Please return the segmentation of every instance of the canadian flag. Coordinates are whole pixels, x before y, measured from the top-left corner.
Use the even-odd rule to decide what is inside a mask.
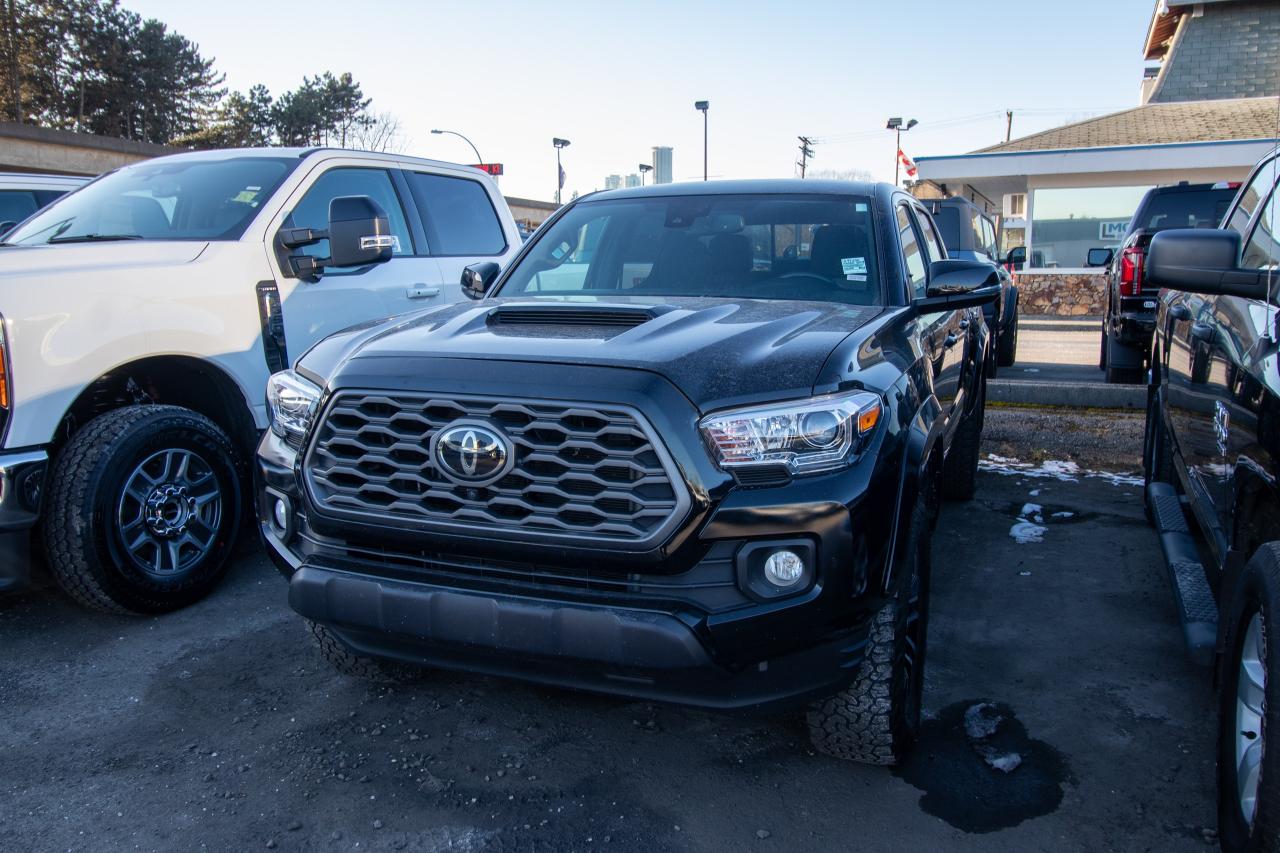
[[[907,177],[912,178],[916,177],[917,173],[917,169],[915,163],[899,147],[898,152],[898,158]]]

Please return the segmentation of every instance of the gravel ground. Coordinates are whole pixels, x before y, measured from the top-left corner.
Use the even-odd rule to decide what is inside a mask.
[[[1062,407],[1040,408],[1011,404],[990,403],[988,407],[983,435],[984,451],[1029,462],[1039,462],[1049,459],[1067,460],[1089,469],[1119,472],[1140,472],[1145,418],[1145,413],[1114,410],[1087,410],[1083,412]]]
[[[1207,673],[1186,663],[1154,535],[1144,522],[1137,487],[1123,478],[1053,476],[1004,466],[982,472],[976,500],[946,506],[936,536],[925,731],[921,746],[906,766],[892,771],[852,765],[811,754],[797,716],[732,716],[548,689],[467,674],[431,673],[412,686],[380,687],[338,676],[320,661],[285,601],[285,584],[253,547],[246,547],[223,588],[200,605],[160,618],[126,619],[85,613],[48,586],[0,601],[0,755],[0,850],[145,850],[718,851],[723,850],[1192,851],[1213,839],[1211,695]],[[1031,461],[1102,458],[1097,439],[1132,440],[1129,418],[992,409],[989,452]],[[1029,523],[1042,531],[1020,543],[1013,533]]]

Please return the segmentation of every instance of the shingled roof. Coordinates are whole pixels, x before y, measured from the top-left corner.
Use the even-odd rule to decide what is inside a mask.
[[[1280,97],[1162,103],[1153,103],[1067,125],[978,150],[971,153],[994,153],[1107,147],[1276,138],[1280,125]]]

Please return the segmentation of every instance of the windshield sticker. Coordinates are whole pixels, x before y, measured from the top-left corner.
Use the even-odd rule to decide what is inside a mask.
[[[563,242],[552,250],[551,254],[554,259],[559,260],[571,251],[572,247],[567,242]]]
[[[864,274],[847,274],[846,277],[847,280],[857,282],[866,282],[868,277]]]
[[[843,258],[841,261],[843,272],[846,276],[856,274],[867,274],[867,269],[865,259],[861,257]]]
[[[241,203],[252,204],[258,194],[259,188],[246,188],[233,197],[232,201]]]
[[[868,208],[867,203],[855,203],[855,211],[859,213],[863,213],[867,212]]]

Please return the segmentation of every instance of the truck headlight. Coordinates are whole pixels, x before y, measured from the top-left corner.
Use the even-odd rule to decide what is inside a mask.
[[[878,423],[882,409],[880,397],[873,393],[859,391],[821,396],[805,400],[732,410],[707,416],[698,423],[721,469],[756,465],[785,464],[794,475],[817,473],[836,470],[848,464],[861,439],[872,431]]]
[[[286,370],[272,375],[268,380],[267,397],[270,414],[272,431],[294,446],[300,446],[310,425],[321,396],[321,389],[292,370]]]

